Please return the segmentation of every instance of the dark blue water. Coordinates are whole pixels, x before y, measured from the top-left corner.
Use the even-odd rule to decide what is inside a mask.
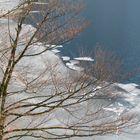
[[[136,69],[140,67],[140,0],[84,0],[84,1],[87,6],[87,7],[84,12],[84,16],[89,20],[91,21],[91,24],[85,32],[84,32],[74,40],[65,46],[62,50],[62,54],[64,55],[68,55],[72,57],[78,56],[81,49],[82,48],[87,51],[91,52],[92,49],[93,53],[98,43],[102,47],[112,51],[116,52],[117,55],[122,58],[124,65],[123,67],[126,72],[135,70]],[[128,81],[133,82],[140,84],[140,72],[134,76]]]

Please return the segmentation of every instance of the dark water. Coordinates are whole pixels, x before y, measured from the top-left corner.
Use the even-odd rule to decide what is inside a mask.
[[[84,12],[84,17],[85,15],[87,19],[91,21],[91,24],[89,28],[73,41],[65,46],[62,50],[62,55],[68,55],[72,57],[78,56],[79,55],[79,51],[82,47],[87,52],[95,51],[94,50],[98,44],[104,48],[114,51],[117,55],[123,59],[125,72],[126,71],[132,71],[140,67],[140,0],[84,0],[85,4],[86,2],[87,7]],[[138,74],[129,79],[130,82],[134,82],[140,84],[140,71]]]

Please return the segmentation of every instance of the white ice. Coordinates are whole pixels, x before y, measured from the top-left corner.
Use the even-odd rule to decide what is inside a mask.
[[[95,60],[90,57],[78,57],[73,59],[76,59],[74,60],[85,61],[92,61],[93,62]]]
[[[70,59],[71,58],[67,56],[63,56],[61,57],[63,61],[69,61]]]

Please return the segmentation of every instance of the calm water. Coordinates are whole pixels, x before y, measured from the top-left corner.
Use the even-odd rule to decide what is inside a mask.
[[[82,47],[87,52],[93,50],[93,52],[98,43],[99,44],[104,48],[115,51],[119,57],[120,56],[123,59],[125,71],[132,71],[132,70],[140,67],[140,0],[84,0],[87,6],[87,7],[84,14],[85,15],[87,19],[91,21],[91,23],[90,27],[77,38],[69,44],[65,45],[65,46],[62,50],[62,55],[68,55],[72,57],[74,57],[79,55],[79,51]],[[136,76],[129,80],[132,82],[135,82],[140,84],[140,74],[137,74]]]

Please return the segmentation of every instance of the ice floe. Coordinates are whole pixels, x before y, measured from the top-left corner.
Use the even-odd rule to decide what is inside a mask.
[[[76,64],[71,63],[67,62],[69,63],[66,63],[66,66],[71,69],[77,71],[83,71],[84,69],[84,68],[74,65]]]
[[[61,51],[57,49],[52,49],[51,51],[55,53],[59,53]]]
[[[63,61],[69,61],[70,59],[71,58],[67,56],[63,56],[61,57]]]
[[[74,60],[85,61],[89,61],[93,62],[95,60],[90,57],[78,57],[73,59],[76,59]]]

